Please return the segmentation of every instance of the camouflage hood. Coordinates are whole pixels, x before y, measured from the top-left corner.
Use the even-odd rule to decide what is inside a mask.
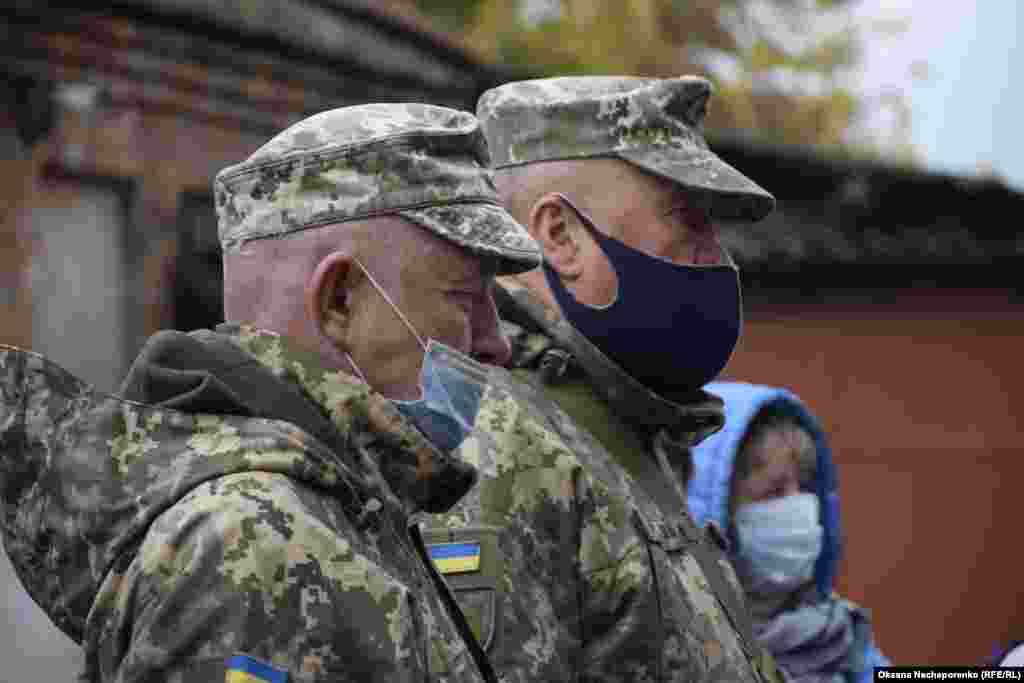
[[[323,370],[312,357],[290,349],[284,339],[249,327],[225,326],[216,332],[162,332],[150,338],[122,386],[122,398],[104,395],[38,354],[0,345],[0,522],[4,546],[29,594],[72,639],[81,641],[99,587],[132,558],[151,523],[199,484],[230,474],[255,470],[281,473],[326,492],[354,512],[372,508],[403,522],[415,511],[443,512],[463,496],[476,479],[475,469],[436,450],[398,414],[387,400],[347,374]]]

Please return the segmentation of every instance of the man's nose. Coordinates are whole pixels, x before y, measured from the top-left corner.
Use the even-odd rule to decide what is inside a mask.
[[[504,366],[510,361],[512,353],[510,344],[506,337],[502,334],[499,326],[495,323],[486,333],[475,335],[473,343],[473,355],[475,359],[483,363],[499,366]]]
[[[709,223],[701,231],[696,231],[692,236],[692,263],[696,265],[720,265],[725,259],[724,251],[720,241],[717,226]]]
[[[484,310],[478,314],[479,319],[474,327],[472,345],[472,354],[475,359],[483,363],[500,366],[504,366],[510,361],[512,353],[510,343],[501,330],[498,314],[493,299],[489,297]]]

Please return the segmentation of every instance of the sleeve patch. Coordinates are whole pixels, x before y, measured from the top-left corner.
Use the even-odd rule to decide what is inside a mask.
[[[288,683],[289,676],[287,671],[280,670],[245,654],[236,654],[227,660],[225,683]]]
[[[443,574],[448,574],[480,571],[480,543],[467,542],[465,543],[441,543],[428,545],[428,552],[436,567]]]

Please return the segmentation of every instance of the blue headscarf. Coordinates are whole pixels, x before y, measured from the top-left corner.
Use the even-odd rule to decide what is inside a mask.
[[[837,474],[826,436],[818,421],[796,395],[785,389],[738,382],[714,382],[705,386],[706,390],[721,397],[725,405],[725,425],[721,431],[710,437],[693,449],[694,475],[688,487],[688,502],[691,513],[700,525],[712,520],[731,536],[732,520],[728,518],[730,486],[738,451],[751,424],[761,410],[769,407],[778,408],[790,415],[812,435],[816,448],[816,475],[814,489],[820,501],[820,519],[823,529],[823,547],[815,566],[815,583],[821,595],[828,596],[833,590],[842,548]]]
[[[874,667],[891,665],[872,639],[867,611],[832,594],[842,548],[837,472],[825,434],[820,424],[798,397],[786,389],[735,382],[714,382],[704,388],[724,399],[725,427],[693,449],[694,474],[688,488],[688,502],[692,515],[701,524],[714,520],[732,539],[736,539],[729,513],[729,498],[737,454],[752,424],[762,410],[768,408],[791,417],[810,433],[815,443],[816,463],[814,490],[820,501],[820,519],[823,529],[823,546],[815,566],[814,580],[821,601],[801,610],[777,616],[758,636],[794,680],[803,683],[837,680],[837,676],[860,683],[871,683]],[[836,635],[826,633],[823,625],[837,626],[836,614],[845,614],[856,633],[854,642],[863,642],[863,648],[849,651],[839,659],[827,651],[828,641]],[[802,647],[809,635],[820,647]],[[833,607],[843,608],[837,612],[828,611]]]

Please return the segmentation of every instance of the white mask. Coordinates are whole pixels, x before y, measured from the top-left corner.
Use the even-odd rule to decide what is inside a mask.
[[[754,593],[776,593],[794,590],[812,578],[816,561],[821,552],[823,540],[818,497],[812,493],[801,493],[770,500],[743,504],[737,508],[734,519],[738,540],[737,570],[748,579],[748,588]]]

